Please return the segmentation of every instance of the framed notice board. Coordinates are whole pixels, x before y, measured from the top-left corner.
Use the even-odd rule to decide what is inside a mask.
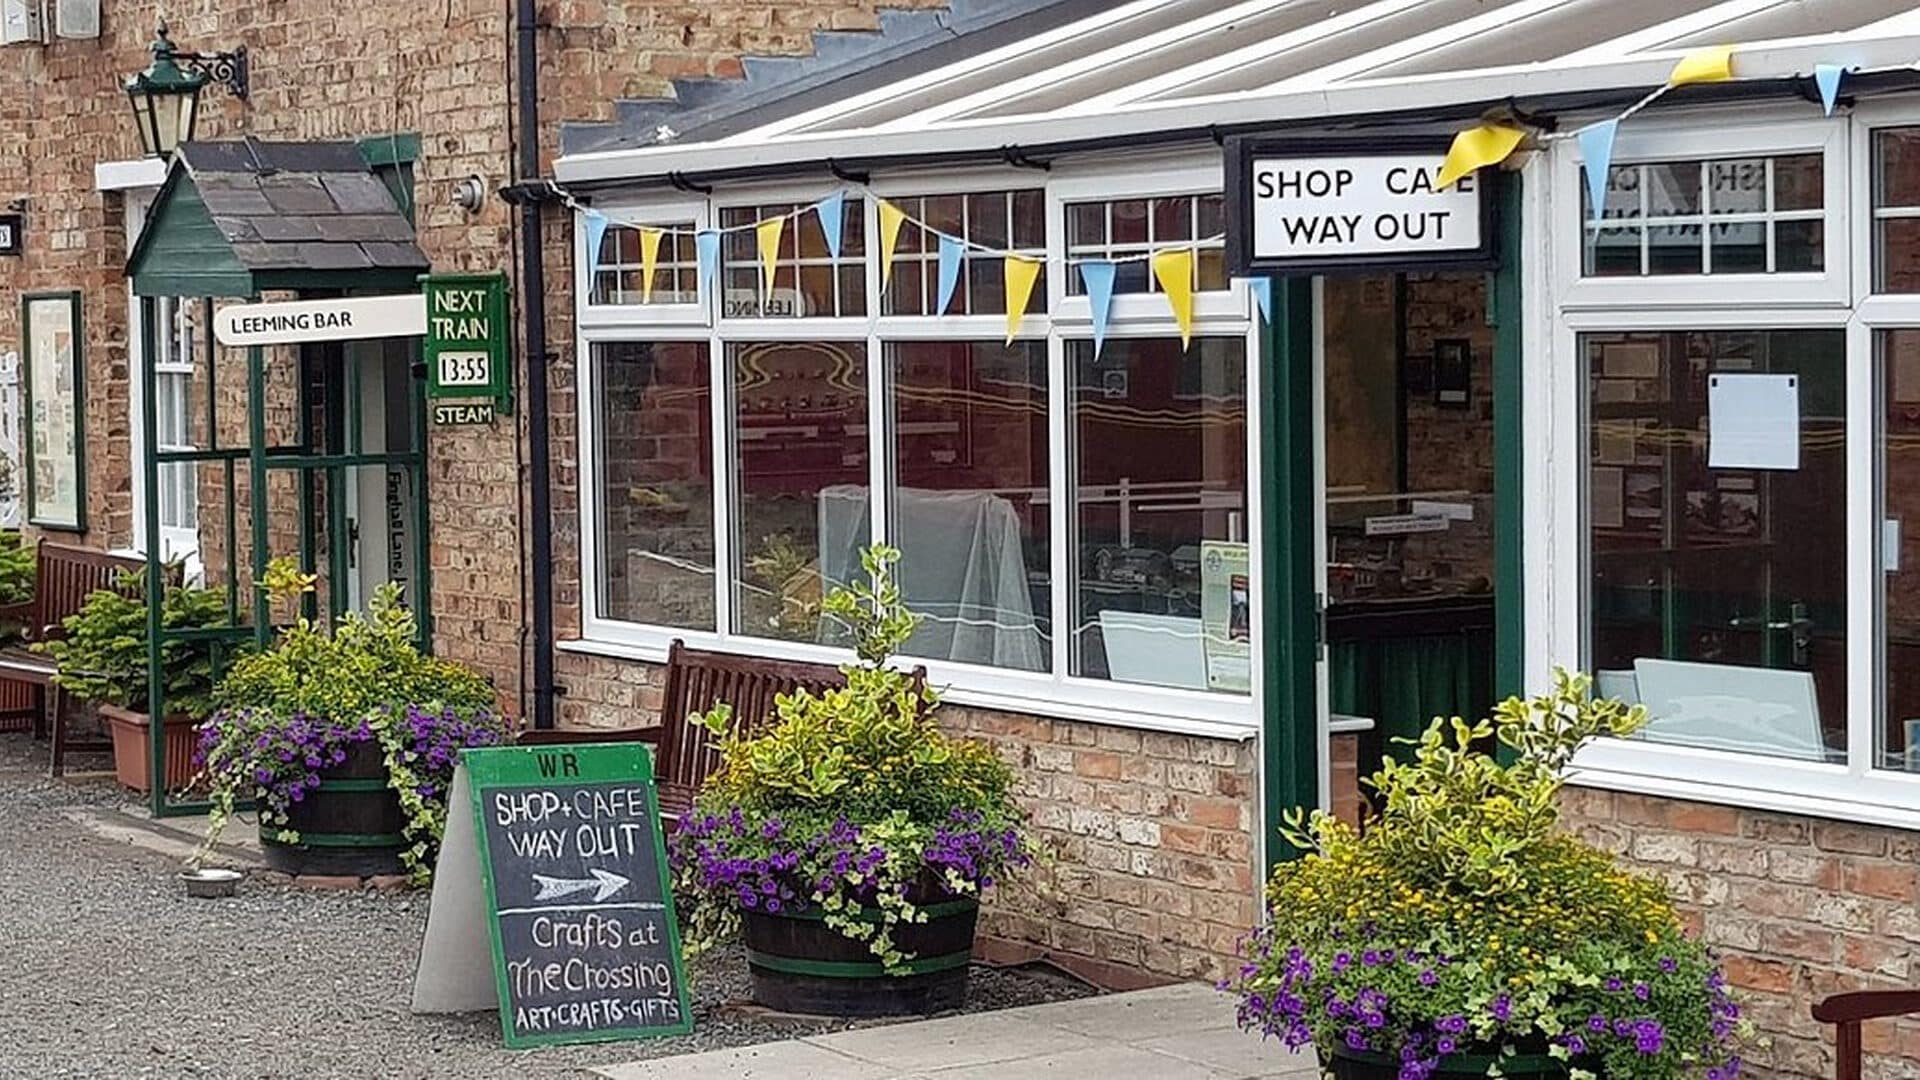
[[[486,274],[435,274],[422,277],[427,323],[424,351],[429,380],[428,393],[431,398],[492,398],[506,412],[510,383],[507,359],[508,329],[505,276],[498,273]]]
[[[76,291],[28,294],[22,298],[22,331],[24,342],[22,373],[26,417],[22,438],[25,448],[25,494],[28,523],[39,527],[80,532],[86,530],[86,470],[85,465],[83,328],[81,294]]]
[[[624,1040],[689,1033],[693,1025],[649,752],[641,743],[491,748],[464,752],[463,761],[469,773],[503,1035],[509,1047]]]

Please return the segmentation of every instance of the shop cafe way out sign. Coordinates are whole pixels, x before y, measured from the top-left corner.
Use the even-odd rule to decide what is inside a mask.
[[[1281,273],[1369,267],[1417,268],[1438,266],[1465,267],[1481,264],[1491,256],[1490,177],[1472,173],[1444,190],[1436,184],[1445,156],[1443,148],[1430,153],[1369,153],[1297,157],[1243,142],[1229,168],[1238,179],[1230,212],[1229,245],[1235,273]]]

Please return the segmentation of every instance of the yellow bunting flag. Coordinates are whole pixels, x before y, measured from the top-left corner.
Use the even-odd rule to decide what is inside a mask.
[[[1007,342],[1010,346],[1015,339],[1043,264],[1040,260],[1009,254],[1004,260],[1004,289],[1006,300],[1007,326]]]
[[[1726,81],[1733,77],[1732,66],[1733,46],[1717,46],[1698,50],[1685,56],[1674,68],[1668,79],[1669,86]]]
[[[1166,296],[1180,330],[1184,348],[1190,343],[1194,318],[1193,284],[1195,257],[1193,249],[1177,249],[1155,252],[1151,258],[1152,269],[1156,280]]]
[[[1509,126],[1488,124],[1462,131],[1455,136],[1436,181],[1436,188],[1443,190],[1482,168],[1503,162],[1517,149],[1525,134],[1523,130]]]
[[[662,230],[642,227],[638,229],[640,245],[642,280],[642,303],[650,303],[653,290],[659,251],[663,235]]]
[[[893,204],[885,200],[878,200],[878,211],[883,262],[882,267],[882,283],[884,287],[890,283],[891,270],[900,232],[906,217],[903,211]]]
[[[782,216],[757,223],[756,228],[759,253],[763,269],[763,304],[770,304],[773,291],[774,280],[786,218]]]

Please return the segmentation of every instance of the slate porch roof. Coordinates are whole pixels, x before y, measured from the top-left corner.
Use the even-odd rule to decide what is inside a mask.
[[[212,220],[240,263],[250,270],[426,270],[431,264],[417,244],[414,230],[384,182],[374,174],[358,146],[350,142],[276,143],[248,139],[243,141],[190,143],[178,149],[176,169],[184,168],[198,190]]]

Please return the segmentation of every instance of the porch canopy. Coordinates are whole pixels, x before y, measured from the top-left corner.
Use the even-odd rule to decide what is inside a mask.
[[[375,172],[359,146],[350,142],[271,142],[247,141],[188,143],[179,148],[126,268],[137,296],[248,297],[281,290],[415,291],[430,262],[416,243],[414,229],[386,182]]]
[[[565,156],[554,167],[559,182],[580,187],[683,176],[713,180],[795,172],[808,163],[831,162],[842,168],[1000,160],[1012,151],[1062,153],[1220,137],[1237,131],[1324,127],[1343,118],[1431,121],[1470,117],[1504,106],[1525,118],[1620,105],[1665,82],[1678,59],[1699,48],[1738,44],[1734,83],[1689,89],[1689,101],[1787,88],[1811,94],[1815,65],[1836,63],[1853,69],[1849,94],[1913,85],[1920,52],[1920,14],[1909,0],[1386,0],[1332,5],[1325,0],[1133,0],[1099,14],[883,87],[776,118],[693,130],[659,145]]]

